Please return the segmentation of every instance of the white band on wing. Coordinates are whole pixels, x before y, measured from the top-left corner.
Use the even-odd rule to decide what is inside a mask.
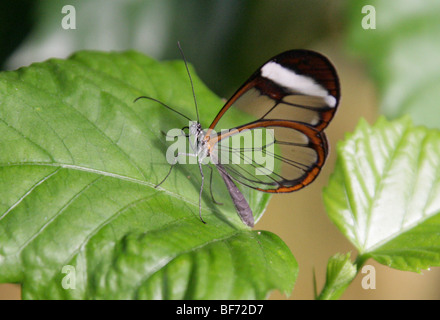
[[[303,75],[298,75],[293,71],[284,67],[276,62],[270,61],[264,65],[261,69],[261,75],[266,78],[271,80],[279,85],[292,91],[307,95],[323,97],[326,103],[329,107],[334,108],[337,103],[336,98],[329,94],[327,90],[319,84],[314,81],[314,79]]]

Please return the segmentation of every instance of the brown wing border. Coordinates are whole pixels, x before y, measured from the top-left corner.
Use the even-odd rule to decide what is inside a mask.
[[[312,167],[310,167],[303,176],[294,180],[285,180],[291,182],[296,182],[295,185],[288,187],[280,187],[272,189],[265,189],[254,187],[239,180],[231,177],[238,182],[256,190],[271,193],[286,193],[295,191],[300,189],[311,183],[318,175],[328,155],[328,144],[327,139],[324,133],[302,123],[283,120],[274,121],[273,119],[269,121],[257,121],[234,129],[227,133],[217,135],[210,138],[207,142],[210,153],[218,142],[244,130],[250,130],[258,128],[275,127],[290,128],[305,134],[309,139],[309,147],[316,151],[317,159]],[[228,166],[224,166],[226,171]]]

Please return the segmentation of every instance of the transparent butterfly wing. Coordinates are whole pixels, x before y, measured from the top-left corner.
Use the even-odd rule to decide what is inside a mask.
[[[328,124],[336,111],[340,97],[339,81],[335,69],[327,58],[318,53],[305,50],[291,50],[283,53],[271,59],[255,72],[231,98],[220,111],[207,131],[206,137],[209,141],[210,150],[216,160],[222,164],[228,174],[237,182],[260,191],[273,192],[290,192],[300,189],[315,179],[324,163],[328,152],[328,143],[323,130]],[[237,108],[252,113],[256,120],[246,123],[235,120],[234,112]],[[228,130],[223,127],[224,123],[233,124],[233,129]],[[268,158],[272,158],[272,164]],[[231,161],[237,159],[242,161]]]

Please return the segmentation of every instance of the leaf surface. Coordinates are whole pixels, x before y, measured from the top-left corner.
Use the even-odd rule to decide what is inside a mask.
[[[401,270],[418,271],[440,264],[440,131],[414,126],[407,117],[390,122],[382,118],[373,126],[369,126],[365,121],[361,121],[354,133],[338,144],[338,161],[330,182],[324,191],[324,199],[330,218],[350,241],[356,246],[361,256],[360,260],[372,257],[381,263]]]
[[[165,154],[169,145],[161,131],[188,126],[187,120],[150,100],[133,100],[142,95],[151,96],[196,120],[190,83],[183,62],[158,62],[137,52],[109,53],[80,51],[67,60],[54,59],[0,75],[0,281],[23,283],[23,298],[34,299],[74,298],[81,299],[120,298],[225,298],[264,298],[273,288],[289,293],[293,288],[297,271],[296,261],[285,244],[272,233],[252,231],[241,223],[220,176],[214,174],[213,189],[217,201],[223,202],[224,206],[216,206],[212,203],[207,182],[202,201],[202,215],[207,224],[202,224],[198,217],[200,174],[196,165],[178,165],[161,188],[154,188],[166,175],[169,169]],[[203,126],[207,127],[223,103],[203,85],[191,68]],[[243,189],[257,220],[266,208],[268,195]],[[74,273],[64,272],[66,266],[73,266]],[[238,112],[236,117],[249,117]],[[67,283],[76,288],[65,288]]]

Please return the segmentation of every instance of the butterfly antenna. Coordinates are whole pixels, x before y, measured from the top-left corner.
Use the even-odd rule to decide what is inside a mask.
[[[154,101],[160,104],[166,108],[180,115],[190,121],[191,121],[191,119],[185,115],[178,111],[170,107],[164,103],[156,99],[146,96],[140,96],[134,100],[134,102],[138,101],[140,99],[146,99]]]
[[[178,40],[177,44],[185,64],[186,69],[190,80],[193,96],[196,112],[197,118],[197,122],[200,123],[199,119],[199,115],[197,102],[195,92],[193,83],[186,59],[184,53],[182,49],[179,41]]]

